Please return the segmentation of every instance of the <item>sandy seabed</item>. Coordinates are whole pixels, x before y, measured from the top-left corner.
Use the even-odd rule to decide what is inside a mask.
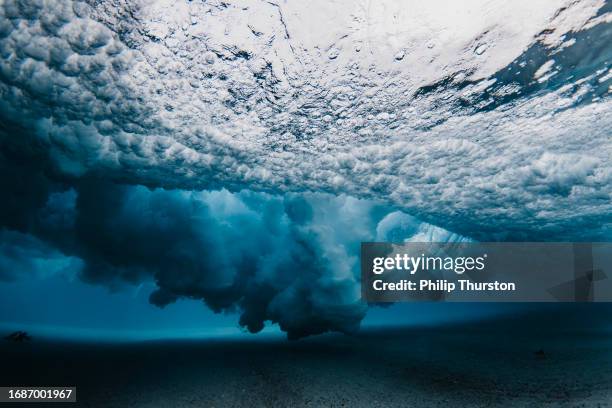
[[[255,336],[248,340],[189,340],[119,343],[64,342],[35,339],[28,343],[3,342],[0,347],[1,385],[77,385],[77,406],[90,407],[445,407],[612,407],[612,334],[601,330],[545,328],[532,321],[527,325],[518,318],[499,322],[452,326],[441,328],[384,329],[365,331],[356,336],[328,335],[292,342]]]

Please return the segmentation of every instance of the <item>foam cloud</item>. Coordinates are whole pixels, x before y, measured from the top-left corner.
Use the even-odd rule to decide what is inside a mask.
[[[240,325],[254,333],[262,330],[266,322],[277,323],[292,339],[330,331],[355,332],[368,309],[360,297],[358,249],[361,241],[418,237],[419,232],[437,230],[437,239],[454,240],[462,238],[441,229],[424,225],[418,220],[370,201],[319,193],[289,194],[282,196],[251,192],[231,193],[227,191],[197,192],[178,190],[149,189],[145,187],[121,185],[99,179],[86,178],[74,182],[68,190],[53,190],[35,211],[28,210],[31,222],[21,225],[20,231],[4,228],[0,229],[0,279],[15,279],[26,276],[59,273],[79,276],[84,281],[113,288],[152,281],[158,288],[150,296],[151,303],[162,307],[181,298],[199,299],[216,312],[238,312]]]
[[[99,177],[72,178],[48,171],[49,160],[39,156],[36,148],[15,150],[4,148],[0,181],[4,198],[0,203],[0,280],[32,279],[58,274],[115,289],[131,284],[154,283],[158,288],[150,296],[151,303],[162,307],[181,298],[199,299],[216,312],[235,312],[240,315],[239,323],[252,332],[259,332],[267,321],[277,323],[292,338],[329,331],[354,332],[358,327],[368,308],[360,299],[358,258],[359,242],[364,240],[397,238],[388,231],[404,230],[405,237],[425,227],[414,217],[401,218],[401,225],[386,215],[391,209],[371,201],[320,193],[275,195],[251,192],[165,190],[116,183]],[[384,229],[377,224],[384,218]]]
[[[107,284],[115,280],[138,282],[146,278],[152,278],[160,288],[151,295],[151,303],[163,306],[181,297],[201,299],[214,311],[237,311],[241,313],[240,323],[254,333],[262,329],[265,321],[276,322],[291,338],[333,330],[354,331],[365,314],[366,306],[360,300],[356,249],[359,240],[367,237],[372,228],[372,220],[368,213],[372,205],[344,197],[318,196],[277,197],[246,192],[235,195],[226,191],[197,193],[181,191],[149,190],[143,187],[94,186],[88,184],[80,193],[77,203],[79,215],[76,221],[79,254],[88,261],[81,277],[87,281]],[[347,208],[363,220],[340,216]],[[321,217],[337,217],[333,221]],[[311,201],[319,203],[313,209]]]

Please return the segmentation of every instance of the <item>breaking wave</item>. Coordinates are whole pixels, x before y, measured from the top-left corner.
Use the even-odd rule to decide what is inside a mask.
[[[161,306],[180,297],[200,298],[215,310],[239,310],[242,324],[255,332],[271,319],[294,337],[331,330],[353,331],[366,311],[359,299],[355,244],[362,240],[379,239],[419,239],[537,240],[603,240],[611,238],[612,125],[611,110],[612,5],[601,1],[479,1],[436,3],[353,0],[301,2],[127,0],[99,1],[7,0],[0,5],[0,180],[4,198],[1,215],[0,278],[14,279],[16,265],[29,272],[38,268],[26,259],[48,256],[59,267],[77,268],[84,280],[109,285],[153,279],[159,287],[150,300]],[[340,254],[345,264],[329,263]]]

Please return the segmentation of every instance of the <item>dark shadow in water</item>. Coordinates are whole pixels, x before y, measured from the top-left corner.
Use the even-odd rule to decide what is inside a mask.
[[[605,406],[612,397],[612,351],[610,333],[605,326],[610,305],[571,305],[539,306],[540,312],[476,323],[429,328],[392,328],[363,331],[356,336],[326,335],[293,342],[280,339],[264,339],[256,336],[247,340],[188,340],[118,343],[64,342],[36,339],[28,343],[4,342],[0,347],[1,385],[77,385],[79,406],[334,406],[434,406],[438,404],[461,404],[466,406],[529,404]]]

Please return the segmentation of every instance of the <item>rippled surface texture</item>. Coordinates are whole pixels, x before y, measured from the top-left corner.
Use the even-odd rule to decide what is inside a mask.
[[[612,42],[610,5],[599,1],[480,1],[450,2],[355,1],[275,2],[235,1],[91,1],[87,2],[6,0],[0,9],[0,74],[1,112],[5,121],[14,120],[43,143],[61,172],[74,175],[97,171],[131,183],[194,189],[221,187],[279,192],[309,190],[342,193],[381,200],[449,229],[483,239],[512,238],[598,239],[610,236],[611,127],[610,98]]]

